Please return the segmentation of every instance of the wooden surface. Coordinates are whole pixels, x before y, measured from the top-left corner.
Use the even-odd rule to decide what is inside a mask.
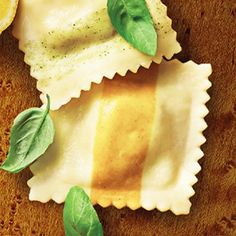
[[[161,213],[156,210],[151,212],[140,209],[134,212],[128,209],[118,210],[111,208],[103,209],[96,207],[104,227],[105,235],[118,236],[139,236],[180,236],[190,235],[196,236],[200,235],[223,236],[236,236],[236,230],[236,0],[162,0],[169,6],[168,13],[173,18],[173,25],[178,33],[178,38],[184,50],[177,57],[183,61],[192,60],[199,63],[212,63],[214,72],[211,78],[213,85],[209,92],[212,98],[208,105],[210,112],[206,120],[210,126],[205,133],[208,142],[203,146],[205,157],[201,160],[202,170],[198,176],[199,180],[194,187],[196,194],[191,200],[193,204],[191,212],[188,216],[174,216],[171,212]],[[25,182],[31,175],[27,169],[20,174],[13,175],[0,171],[0,235],[6,236],[19,235],[57,236],[64,235],[62,217],[62,207],[52,202],[45,204],[29,202],[28,197],[29,190]],[[9,30],[0,35],[0,160],[4,161],[8,148],[9,130],[14,117],[20,112],[28,107],[41,105],[35,89],[35,80],[29,76],[29,67],[23,63],[23,54],[17,48],[17,41],[13,38]]]

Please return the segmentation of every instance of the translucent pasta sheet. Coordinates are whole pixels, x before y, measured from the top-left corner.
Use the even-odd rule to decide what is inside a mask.
[[[13,33],[19,40],[20,49],[25,52],[25,62],[31,66],[31,75],[38,80],[37,87],[42,93],[50,96],[52,109],[57,109],[62,105],[70,101],[71,98],[78,98],[82,90],[89,90],[91,86],[91,82],[100,83],[104,76],[110,79],[117,73],[124,76],[128,70],[136,73],[140,66],[148,68],[152,61],[160,63],[163,56],[169,59],[181,50],[180,44],[176,41],[176,33],[171,27],[172,22],[167,15],[167,7],[159,0],[146,0],[153,18],[158,35],[158,51],[156,57],[150,57],[143,54],[131,46],[120,36],[115,31],[109,19],[106,7],[107,0],[98,0],[94,1],[82,0],[21,0],[20,3]]]
[[[94,84],[89,92],[82,92],[80,99],[73,99],[59,110],[50,112],[55,123],[56,133],[55,140],[46,153],[35,163],[30,167],[34,175],[28,182],[30,189],[30,199],[46,202],[52,199],[59,203],[63,202],[70,187],[77,185],[83,187],[91,198],[93,203],[106,207],[112,205],[118,208],[126,206],[135,209],[142,207],[148,210],[156,208],[162,211],[170,210],[176,214],[188,214],[191,204],[189,199],[194,193],[192,186],[197,180],[195,176],[201,169],[198,161],[203,155],[199,146],[205,142],[202,132],[207,126],[203,118],[208,112],[205,103],[210,99],[206,91],[211,85],[207,77],[211,74],[211,66],[206,64],[198,65],[191,61],[183,64],[177,60],[164,61],[159,65],[153,63],[149,70],[140,68],[137,74],[129,73],[124,77],[117,76],[112,80],[104,79],[101,84]]]

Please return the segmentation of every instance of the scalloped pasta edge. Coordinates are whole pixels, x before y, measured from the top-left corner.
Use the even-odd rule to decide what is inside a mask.
[[[170,24],[171,29],[173,30],[172,35],[175,40],[177,43],[175,50],[175,52],[171,55],[165,55],[167,56],[162,55],[160,59],[156,56],[152,58],[149,59],[151,60],[144,60],[143,58],[143,61],[137,64],[133,64],[133,65],[126,69],[126,68],[122,70],[112,72],[106,72],[101,76],[98,77],[93,81],[88,80],[86,84],[83,84],[83,88],[79,91],[76,92],[76,94],[72,91],[69,96],[65,97],[62,102],[58,105],[54,107],[53,105],[50,110],[55,110],[59,109],[62,105],[66,104],[71,101],[71,99],[75,98],[79,98],[81,94],[81,91],[88,91],[91,89],[92,83],[96,84],[100,84],[103,80],[105,78],[109,79],[113,79],[116,74],[117,74],[124,77],[129,71],[133,73],[137,73],[137,72],[140,67],[145,67],[143,68],[149,69],[153,61],[154,62],[159,65],[162,61],[164,57],[168,59],[171,59],[175,54],[180,53],[182,49],[178,41],[177,40],[177,33],[173,28],[173,23],[172,19],[168,16],[167,7],[162,1],[162,7]],[[44,92],[44,87],[41,87],[37,80],[36,88],[41,92],[41,93],[40,97],[42,102],[45,103],[46,101],[46,94],[48,94]],[[13,29],[13,35],[19,42],[19,49],[24,53],[25,53],[25,48],[24,46],[17,35],[18,34],[14,32],[14,27]],[[27,60],[27,56],[28,55],[24,54],[24,61],[26,64],[30,66],[30,73],[31,77],[35,78],[30,62]],[[159,59],[160,60],[160,62],[158,63]]]
[[[207,91],[212,85],[208,78],[212,72],[212,67],[208,64],[201,64],[201,66],[209,66],[209,73],[206,73],[204,80],[203,89],[202,87],[201,95],[198,100],[198,109],[195,109],[195,113],[198,115],[193,116],[191,122],[191,126],[193,130],[191,152],[187,155],[190,157],[186,159],[182,168],[182,176],[188,176],[188,185],[184,187],[186,188],[187,192],[181,201],[185,201],[188,206],[186,210],[181,212],[174,207],[176,206],[171,205],[166,208],[162,208],[158,203],[158,202],[151,207],[147,207],[147,206],[130,201],[128,202],[122,201],[124,202],[118,202],[111,200],[113,199],[108,199],[101,197],[92,204],[97,204],[102,207],[106,207],[113,206],[119,209],[126,207],[128,207],[133,210],[136,210],[140,208],[144,208],[145,210],[150,211],[156,209],[162,212],[170,210],[176,215],[185,215],[189,214],[192,204],[190,199],[195,193],[193,186],[198,180],[196,176],[201,170],[201,166],[198,161],[203,158],[204,154],[201,148],[202,145],[206,142],[206,138],[204,137],[203,133],[207,128],[208,126],[205,120],[205,118],[209,112],[205,104],[211,99]],[[182,64],[194,63],[192,60]]]
[[[201,89],[198,94],[197,98],[197,102],[195,104],[196,108],[193,113],[191,119],[191,135],[189,138],[191,142],[190,146],[190,150],[186,157],[182,167],[180,168],[182,169],[181,174],[186,181],[184,186],[185,192],[181,197],[181,202],[184,202],[186,208],[180,210],[176,208],[173,204],[169,204],[168,207],[163,207],[155,200],[148,206],[139,202],[131,201],[133,200],[125,201],[126,200],[117,201],[108,198],[104,195],[93,201],[93,205],[97,204],[103,207],[113,206],[119,209],[126,207],[128,207],[133,210],[135,210],[142,207],[146,210],[150,211],[156,209],[162,212],[166,211],[171,210],[174,214],[179,215],[189,214],[190,209],[192,204],[191,205],[190,199],[195,193],[193,186],[198,180],[196,174],[201,171],[201,167],[198,162],[204,155],[203,150],[202,152],[201,147],[206,141],[206,140],[202,132],[207,128],[207,124],[204,118],[209,112],[205,104],[210,100],[210,96],[208,95],[207,91],[212,85],[208,78],[212,72],[212,67],[208,64],[202,64],[199,66],[208,66],[208,70],[201,79]],[[52,195],[51,194],[48,198],[41,202],[46,202],[51,199],[60,204],[60,203],[64,202]],[[197,64],[192,61],[187,62],[182,64],[192,63]],[[91,189],[90,188],[86,191],[90,193]],[[30,195],[30,200],[35,200],[31,197]],[[172,61],[178,61],[177,59]],[[29,181],[28,184],[30,186]]]

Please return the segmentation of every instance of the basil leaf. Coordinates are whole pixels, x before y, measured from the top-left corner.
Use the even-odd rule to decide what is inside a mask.
[[[32,108],[24,111],[18,115],[14,122],[13,126],[11,130],[10,141],[10,145],[9,152],[7,158],[3,164],[0,168],[9,172],[13,173],[17,173],[24,169],[32,163],[46,151],[48,147],[53,141],[54,136],[55,132],[52,119],[51,119],[49,114],[50,106],[50,101],[48,96],[48,103],[46,109],[38,108]]]
[[[137,49],[146,54],[150,56],[155,56],[157,51],[157,35],[151,15],[148,8],[145,0],[108,0],[107,6],[108,8],[108,13],[110,17],[111,21],[113,25],[120,35]]]
[[[103,236],[103,230],[97,214],[91,203],[89,198],[82,188],[78,187],[74,187],[70,189],[65,201],[63,216],[64,220],[64,225],[66,236]]]

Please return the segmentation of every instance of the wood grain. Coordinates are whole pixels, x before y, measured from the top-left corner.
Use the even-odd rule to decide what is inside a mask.
[[[96,207],[105,230],[105,235],[118,236],[156,236],[183,236],[187,235],[200,236],[236,236],[236,230],[236,4],[235,0],[162,0],[168,7],[168,13],[173,20],[173,27],[178,33],[178,38],[183,48],[183,52],[176,56],[183,61],[192,60],[199,63],[212,63],[214,72],[211,78],[213,85],[209,92],[212,98],[208,105],[210,113],[206,119],[209,127],[205,133],[208,142],[203,146],[205,157],[201,160],[202,170],[198,176],[199,180],[194,187],[196,194],[191,200],[193,204],[191,212],[188,216],[174,216],[171,212],[161,213],[156,210],[149,212],[142,209],[135,211],[127,209],[117,210],[113,208],[103,209]],[[29,202],[28,197],[29,190],[26,184],[27,179],[32,175],[27,169],[20,174],[13,175],[0,171],[0,235],[7,236],[23,235],[54,236],[64,235],[62,217],[62,207],[52,202],[45,204],[34,202]],[[23,63],[23,54],[17,48],[17,41],[12,37],[10,29],[1,35],[0,40],[0,161],[4,160],[8,149],[9,131],[12,121],[17,114],[26,108],[41,105],[35,87],[35,80],[29,76],[29,67]]]

